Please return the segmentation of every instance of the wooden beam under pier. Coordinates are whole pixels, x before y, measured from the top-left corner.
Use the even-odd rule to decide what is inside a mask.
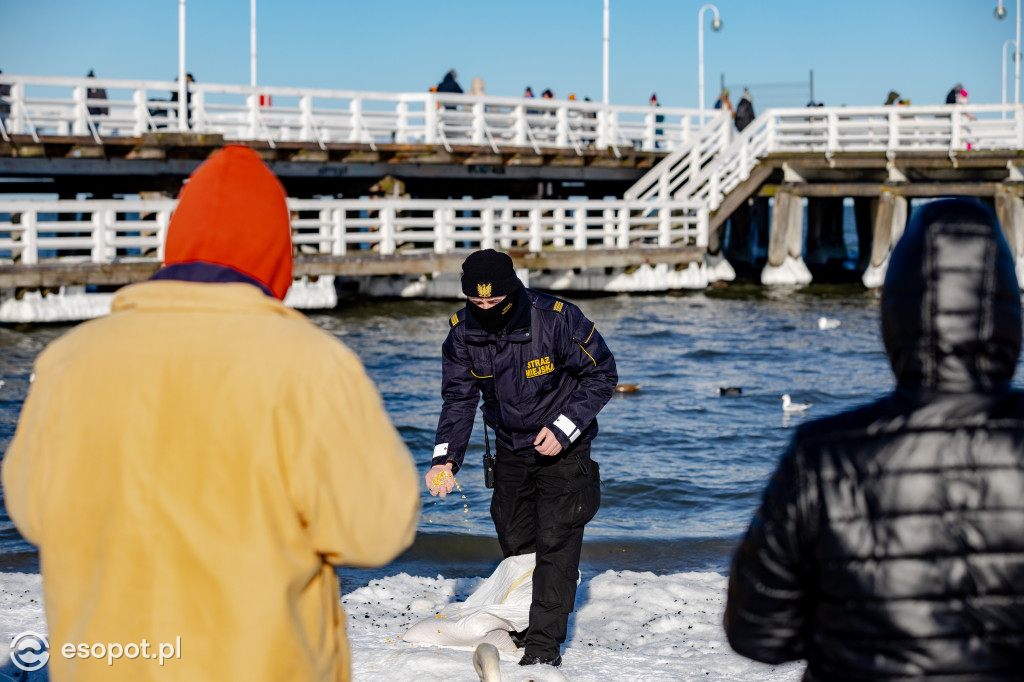
[[[776,196],[780,191],[803,197],[876,197],[884,193],[911,198],[959,195],[960,196],[991,197],[1004,193],[1009,190],[1018,194],[1024,192],[1021,183],[988,182],[911,183],[791,183],[762,185],[758,191],[758,196]]]
[[[619,267],[665,264],[683,265],[704,260],[705,248],[696,246],[672,247],[637,247],[626,249],[551,250],[538,252],[515,249],[505,250],[512,258],[516,267],[535,271]],[[457,253],[439,254],[434,253],[387,256],[371,253],[352,253],[345,256],[311,256],[296,258],[294,266],[294,276],[320,275],[364,276],[369,275],[412,275],[442,272],[460,272],[462,263],[471,250]]]
[[[342,256],[297,256],[292,264],[295,277],[328,275],[359,276],[423,275],[441,272],[455,273],[461,271],[462,262],[471,251],[443,254],[428,253],[383,255],[372,252],[355,252]],[[554,250],[539,252],[511,249],[507,251],[517,267],[536,271],[638,266],[664,264],[683,265],[704,260],[705,248],[696,246],[638,247],[624,249]],[[116,286],[147,280],[160,266],[153,262],[123,262],[107,264],[58,262],[27,265],[0,265],[0,288],[36,289],[79,285]]]

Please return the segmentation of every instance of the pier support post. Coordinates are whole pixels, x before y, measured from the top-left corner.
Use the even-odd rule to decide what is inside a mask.
[[[724,249],[724,240],[726,225],[724,224],[709,233],[707,249],[704,260],[704,264],[708,282],[727,281],[734,281],[736,276],[735,271],[729,261],[723,253]]]
[[[873,227],[873,220],[877,205],[878,199],[871,197],[855,197],[854,202],[854,213],[858,244],[858,252],[857,269],[860,273],[867,269],[870,263],[871,242]]]
[[[815,265],[826,266],[831,262],[838,261],[840,265],[848,256],[843,236],[843,197],[829,197],[825,198],[808,198],[807,258],[806,263]]]
[[[775,194],[769,238],[767,263],[761,274],[761,283],[768,285],[777,284],[790,285],[811,283],[812,277],[802,258],[803,244],[803,199],[790,192],[780,191]]]
[[[753,263],[753,245],[751,241],[754,235],[752,221],[752,201],[748,199],[737,207],[729,217],[729,228],[728,239],[724,247],[725,256],[730,262],[745,265]]]
[[[862,281],[867,288],[877,288],[883,285],[892,248],[903,234],[906,224],[908,212],[908,203],[905,197],[895,195],[884,190],[879,197],[874,219],[870,261],[862,277]]]
[[[995,212],[1015,260],[1018,283],[1024,283],[1024,240],[1024,199],[1010,191],[1001,191],[995,194]]]

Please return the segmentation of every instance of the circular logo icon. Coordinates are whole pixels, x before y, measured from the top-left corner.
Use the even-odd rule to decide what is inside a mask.
[[[48,662],[50,655],[48,650],[49,646],[46,637],[34,632],[23,632],[14,637],[11,644],[10,657],[15,666],[21,670],[30,672],[41,669]]]

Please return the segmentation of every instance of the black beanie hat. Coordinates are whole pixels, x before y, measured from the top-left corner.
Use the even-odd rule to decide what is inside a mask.
[[[462,266],[462,289],[465,296],[485,298],[504,296],[514,292],[522,285],[516,274],[512,259],[506,254],[498,252],[491,248],[475,252],[467,257]]]

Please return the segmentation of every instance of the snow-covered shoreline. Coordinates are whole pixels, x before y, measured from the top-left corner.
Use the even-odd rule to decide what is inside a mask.
[[[560,670],[544,666],[519,667],[516,654],[503,654],[501,669],[504,682],[563,680],[626,681],[678,680],[799,681],[804,667],[799,662],[774,667],[753,662],[732,652],[721,625],[725,601],[726,578],[717,572],[688,572],[659,575],[653,573],[609,570],[584,580],[580,587]],[[408,644],[401,636],[414,622],[433,617],[452,601],[462,601],[484,578],[422,577],[401,573],[375,579],[343,595],[342,601],[346,611],[354,680],[385,679],[389,682],[452,682],[477,679],[472,667],[472,650]],[[5,642],[26,629],[46,633],[40,575],[25,573],[0,573],[0,636]],[[0,665],[0,679],[18,672],[5,657]],[[28,678],[32,682],[47,679],[36,674]]]

